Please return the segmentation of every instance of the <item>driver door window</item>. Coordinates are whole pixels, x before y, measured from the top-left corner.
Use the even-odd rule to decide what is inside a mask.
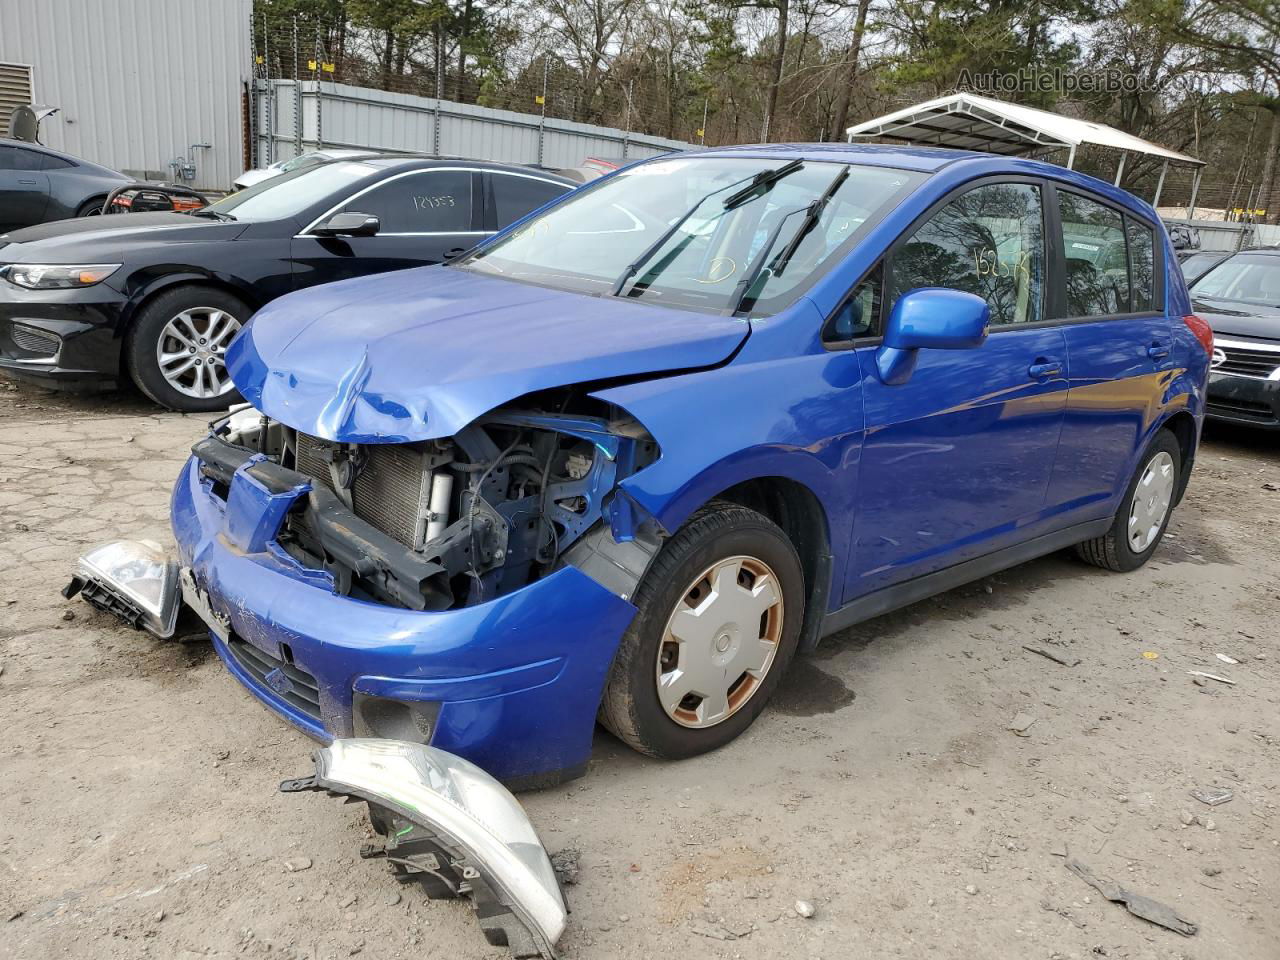
[[[423,172],[387,180],[367,192],[352,198],[339,212],[358,212],[378,217],[381,225],[378,236],[456,233],[473,231],[473,189],[475,174],[465,170],[444,170]]]
[[[893,256],[888,302],[890,309],[901,294],[919,287],[943,287],[974,293],[990,305],[993,326],[1034,323],[1042,319],[1045,266],[1044,237],[1041,191],[1037,185],[1021,183],[997,183],[976,187],[948,203],[899,247]]]

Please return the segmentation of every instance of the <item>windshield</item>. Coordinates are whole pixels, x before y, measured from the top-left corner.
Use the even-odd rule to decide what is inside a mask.
[[[551,287],[599,295],[614,295],[670,307],[761,316],[782,310],[854,244],[870,222],[897,203],[923,176],[905,171],[826,162],[717,157],[665,159],[642,164],[578,192],[462,261],[466,268]]]
[[[327,157],[317,152],[311,152],[299,155],[283,163],[279,168],[283,172],[290,172],[319,164],[325,161]]]
[[[357,162],[337,162],[307,167],[268,179],[216,201],[196,212],[197,215],[223,215],[242,221],[265,221],[298,216],[336,191],[371,175],[376,168]]]
[[[1194,296],[1276,307],[1280,307],[1280,256],[1240,254],[1228,259],[1194,282],[1192,290]]]

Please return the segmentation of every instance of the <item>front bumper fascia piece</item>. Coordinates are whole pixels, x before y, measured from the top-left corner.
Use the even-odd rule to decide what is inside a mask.
[[[514,958],[555,957],[555,945],[566,925],[568,909],[548,855],[519,803],[500,783],[474,765],[450,753],[421,744],[379,739],[339,739],[314,753],[315,775],[282,782],[281,792],[319,790],[368,802],[370,819],[381,841],[361,847],[362,859],[385,858],[400,882],[420,881],[429,898],[469,897],[488,943],[509,948]]]
[[[1207,393],[1206,415],[1212,419],[1242,424],[1268,430],[1280,430],[1280,379],[1266,378],[1211,372]]]
[[[299,565],[274,539],[286,513],[311,492],[303,477],[254,457],[242,458],[222,449],[220,458],[201,446],[178,477],[170,508],[186,593],[199,597],[202,616],[210,623],[214,647],[232,674],[268,707],[319,741],[367,735],[417,740],[461,756],[514,788],[536,787],[581,775],[589,759],[597,709],[607,673],[622,635],[636,613],[631,604],[574,566],[566,566],[523,588],[482,603],[436,612],[422,612],[338,594],[328,573]],[[370,549],[366,558],[397,576],[407,572],[406,558]],[[336,525],[352,534],[347,545],[362,543],[358,518],[351,514]],[[368,718],[394,718],[383,728],[369,728]]]

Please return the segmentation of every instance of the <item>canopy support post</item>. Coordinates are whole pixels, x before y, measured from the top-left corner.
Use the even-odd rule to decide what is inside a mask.
[[[1122,151],[1113,186],[1119,187],[1124,173],[1127,156],[1127,152]]]
[[[1072,144],[1069,149],[1069,153],[1068,160],[1066,165],[1067,169],[1073,169],[1077,145]]]
[[[1196,207],[1196,203],[1202,175],[1203,171],[1203,167],[1197,169],[1194,175],[1187,219],[1194,220]]]
[[[1158,207],[1169,166],[1169,161],[1166,159],[1162,165],[1152,204],[1153,207]]]

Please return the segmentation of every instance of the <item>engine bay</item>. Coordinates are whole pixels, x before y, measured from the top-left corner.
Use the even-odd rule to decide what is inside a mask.
[[[327,573],[339,594],[417,610],[443,610],[485,602],[526,585],[558,569],[567,550],[597,524],[605,521],[618,541],[630,539],[632,512],[616,483],[657,459],[658,447],[644,428],[621,410],[564,390],[493,411],[449,438],[407,443],[348,443],[309,436],[246,406],[213,425],[210,437],[193,448],[216,495],[226,500],[234,472],[242,467],[279,486],[310,485],[285,516],[273,544],[306,569]]]

